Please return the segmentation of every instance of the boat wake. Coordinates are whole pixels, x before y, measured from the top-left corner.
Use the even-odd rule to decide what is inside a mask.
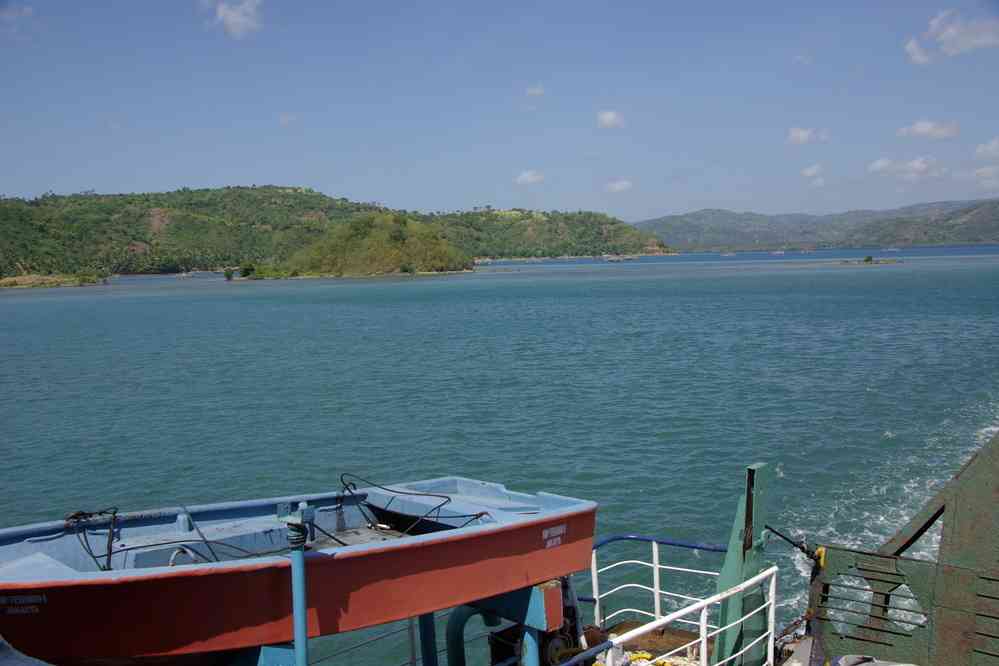
[[[999,400],[979,403],[911,438],[916,444],[905,451],[857,474],[843,479],[841,486],[844,492],[828,510],[816,512],[812,501],[782,508],[778,518],[796,538],[803,538],[810,544],[835,543],[849,548],[876,549],[906,524],[980,447],[999,434]],[[785,620],[795,617],[806,609],[807,583],[811,569],[811,561],[801,553],[774,547],[770,550],[782,571],[799,573],[797,577],[789,575],[782,577],[783,600],[779,605]],[[939,523],[921,537],[906,555],[918,559],[936,560],[941,534]]]

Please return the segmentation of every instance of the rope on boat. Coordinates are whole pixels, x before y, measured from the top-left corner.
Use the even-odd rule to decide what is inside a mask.
[[[215,552],[210,543],[201,530],[190,511],[184,505],[180,505],[180,507],[185,514],[193,527],[211,554],[214,560],[217,562],[221,561]]]
[[[396,495],[403,495],[427,497],[434,497],[442,500],[441,502],[427,511],[400,533],[406,535],[418,524],[436,511],[435,519],[439,520],[441,509],[452,501],[449,495],[412,491],[405,491],[391,488],[375,483],[351,473],[342,473],[339,478],[345,492],[356,498],[354,492],[357,488],[357,484],[345,480],[349,477],[368,485]],[[359,502],[358,506],[367,517],[366,513],[362,507],[363,502]],[[369,522],[373,525],[377,525],[378,521],[372,518]],[[391,503],[394,496],[385,507],[378,507],[386,510]]]
[[[819,556],[815,549],[809,548],[805,540],[803,539],[796,541],[784,534],[769,525],[765,524],[764,529],[774,534],[791,545],[793,547],[801,552],[814,562],[819,562]]]
[[[328,532],[322,528],[315,522],[310,524],[317,530],[332,540],[339,544],[343,546],[348,546],[349,544],[343,541],[332,534]]]
[[[117,524],[118,507],[112,506],[93,512],[79,510],[69,514],[64,519],[65,528],[74,530],[83,550],[89,555],[99,570],[104,571],[111,571],[111,563],[114,534]],[[98,559],[93,550],[86,532],[86,524],[97,516],[110,515],[104,565]]]

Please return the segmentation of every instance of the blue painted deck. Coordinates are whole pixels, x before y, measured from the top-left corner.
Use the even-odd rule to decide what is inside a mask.
[[[335,492],[261,499],[123,513],[95,515],[76,521],[58,520],[0,530],[0,583],[94,578],[151,571],[165,567],[208,567],[284,556],[288,551],[286,525],[277,518],[282,506],[296,507],[303,502],[315,511],[315,526],[309,534],[310,548],[324,553],[373,548],[389,541],[430,539],[435,531],[464,532],[535,519],[541,515],[593,506],[590,502],[543,493],[531,494],[509,491],[503,485],[459,477],[444,477],[416,482],[359,488],[347,487]],[[113,524],[109,570],[104,570],[108,561],[108,533]]]

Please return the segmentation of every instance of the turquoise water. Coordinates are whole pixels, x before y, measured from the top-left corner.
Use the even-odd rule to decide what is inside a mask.
[[[106,288],[0,291],[0,527],[61,516],[74,510],[116,505],[124,510],[331,489],[344,470],[383,482],[456,474],[502,482],[517,490],[543,490],[598,500],[600,534],[632,531],[714,542],[726,541],[745,465],[760,460],[776,465],[779,478],[773,490],[772,522],[800,535],[873,547],[893,532],[999,425],[999,248],[902,251],[903,264],[872,267],[838,265],[839,253],[724,258],[698,255],[618,263],[572,262],[491,265],[471,274],[429,278],[225,283],[219,276],[119,278]],[[786,569],[781,584],[788,618],[801,608],[800,563],[776,545],[772,557]]]

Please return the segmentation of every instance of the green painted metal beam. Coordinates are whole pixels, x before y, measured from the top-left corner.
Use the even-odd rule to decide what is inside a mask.
[[[772,470],[766,464],[758,463],[747,467],[745,490],[737,505],[725,560],[717,582],[717,592],[723,592],[758,574],[764,569],[763,552],[765,537],[767,491],[772,481]],[[716,637],[712,660],[715,664],[734,655],[767,631],[767,614],[761,611],[740,624],[723,631]],[[766,601],[761,587],[728,597],[721,605],[719,626],[724,626],[734,622]],[[760,666],[766,662],[766,640],[761,642],[731,662],[737,666]]]

